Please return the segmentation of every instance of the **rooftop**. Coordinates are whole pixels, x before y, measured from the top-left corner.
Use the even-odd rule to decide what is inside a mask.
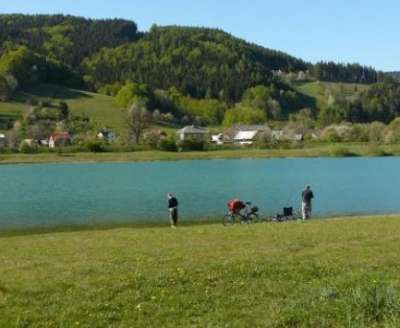
[[[205,128],[199,127],[192,125],[191,126],[187,126],[176,132],[179,133],[208,133],[208,130]]]

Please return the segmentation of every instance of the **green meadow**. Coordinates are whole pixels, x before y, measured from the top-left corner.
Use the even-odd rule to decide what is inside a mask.
[[[400,224],[399,217],[376,217],[372,218],[345,218],[286,223],[263,223],[225,227],[220,224],[208,225],[188,225],[173,229],[162,227],[131,227],[97,228],[75,231],[3,232],[0,236],[0,327],[398,327],[400,323]]]
[[[30,99],[42,100],[47,99],[54,101],[65,101],[68,105],[71,112],[76,115],[86,115],[100,128],[105,127],[109,127],[120,133],[126,131],[127,127],[127,123],[125,111],[117,106],[113,97],[84,91],[67,88],[50,84],[39,84],[24,92],[20,91],[16,95],[10,102],[0,102],[0,118],[6,116],[22,117],[29,108],[27,101]]]
[[[343,96],[348,99],[352,99],[356,94],[365,90],[369,88],[369,85],[363,84],[348,83],[328,82],[324,82],[319,81],[315,82],[298,83],[294,85],[296,90],[315,99],[318,107],[323,108],[328,105],[330,96],[335,96],[339,94]]]

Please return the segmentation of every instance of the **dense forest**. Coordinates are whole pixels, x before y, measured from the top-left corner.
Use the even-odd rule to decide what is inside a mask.
[[[6,51],[9,44],[18,45],[25,45],[32,51],[56,60],[74,68],[78,67],[84,59],[94,54],[104,47],[115,47],[136,40],[139,36],[135,22],[118,19],[94,20],[71,16],[57,15],[19,15],[0,15],[0,48],[2,52]]]
[[[233,124],[237,122],[255,123],[270,120],[285,120],[306,107],[312,119],[326,125],[345,120],[353,122],[368,122],[374,120],[388,122],[400,114],[398,77],[396,73],[385,75],[372,68],[358,64],[345,64],[330,62],[309,63],[285,53],[269,49],[250,43],[217,29],[171,26],[164,27],[154,26],[147,32],[139,32],[134,22],[120,19],[97,20],[63,15],[0,15],[0,101],[9,99],[15,91],[42,82],[64,85],[116,96],[123,108],[130,105],[133,100],[138,100],[146,105],[151,111],[180,122],[195,122],[201,124]],[[329,95],[332,99],[327,107],[318,109],[315,99],[297,91],[293,84],[299,81],[320,81],[352,83],[374,85],[349,99],[339,94]]]

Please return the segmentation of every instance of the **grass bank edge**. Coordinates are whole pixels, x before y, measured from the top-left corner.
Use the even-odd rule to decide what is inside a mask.
[[[47,153],[25,154],[0,154],[0,164],[23,164],[46,163],[97,163],[161,161],[224,159],[291,158],[343,157],[373,157],[396,156],[400,156],[400,145],[382,145],[360,144],[342,144],[308,146],[300,148],[288,149],[251,149],[245,148],[241,149],[227,150],[193,151],[183,152],[169,152],[150,150],[144,150],[132,152],[116,152],[94,153],[85,152],[71,153]]]
[[[147,222],[143,220],[131,223],[125,222],[97,224],[67,225],[60,225],[49,227],[14,228],[0,230],[0,239],[5,238],[40,235],[49,234],[68,233],[106,231],[124,229],[142,230],[143,229],[162,229],[170,230],[168,219],[166,218],[155,221]],[[311,224],[315,222],[319,223],[322,222],[326,223],[338,221],[357,220],[375,220],[396,219],[400,219],[400,213],[394,213],[392,214],[360,215],[355,214],[351,215],[324,217],[317,217],[307,221],[303,222],[299,220],[295,220],[284,222],[261,221],[250,225],[245,225],[242,227],[264,224]],[[204,219],[197,219],[181,220],[177,230],[182,229],[220,225],[222,226],[221,218],[208,218]],[[225,228],[229,229],[230,227]]]

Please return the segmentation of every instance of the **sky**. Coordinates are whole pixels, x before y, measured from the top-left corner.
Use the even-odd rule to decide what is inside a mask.
[[[308,61],[331,60],[338,62],[357,62],[385,71],[400,70],[400,21],[398,17],[400,13],[400,0],[275,0],[103,0],[0,0],[0,13],[52,14],[59,13],[95,18],[123,18],[135,21],[140,31],[147,31],[153,24],[162,25],[181,25],[213,27],[222,29],[236,36],[269,48],[280,50]]]

